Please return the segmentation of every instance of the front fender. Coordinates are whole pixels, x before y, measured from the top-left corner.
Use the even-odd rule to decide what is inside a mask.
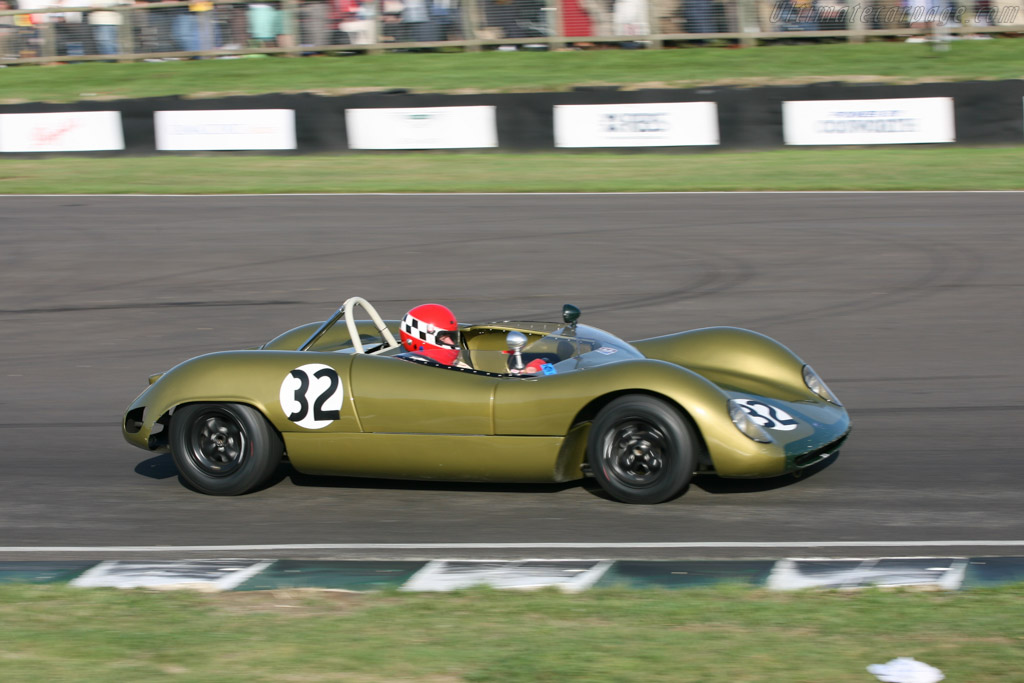
[[[768,477],[781,475],[794,468],[794,447],[808,445],[817,438],[835,439],[849,429],[843,409],[827,405],[805,389],[801,393],[792,388],[788,391],[801,396],[784,404],[802,420],[799,430],[789,433],[775,432],[771,443],[755,442],[739,431],[729,415],[728,402],[731,397],[767,396],[782,401],[777,387],[767,394],[739,393],[720,386],[701,374],[664,360],[634,360],[570,374],[501,381],[497,388],[495,398],[495,429],[497,434],[518,435],[565,435],[574,424],[587,421],[613,397],[630,393],[641,393],[658,396],[678,406],[693,422],[699,433],[715,472],[724,477]],[[782,358],[799,363],[795,355]],[[580,451],[573,456],[578,460],[583,457]]]
[[[659,396],[675,404],[691,418],[700,434],[716,471],[725,476],[772,476],[784,473],[786,466],[786,452],[780,443],[759,444],[744,436],[733,424],[728,413],[728,394],[705,377],[686,368],[661,360],[637,360],[608,365],[576,373],[500,382],[496,392],[495,421],[496,433],[515,435],[565,435],[571,426],[613,396],[629,393],[645,393]]]
[[[714,405],[725,405],[728,397],[708,380],[686,369],[666,362],[654,360],[631,360],[576,372],[538,377],[505,379],[499,382],[495,394],[494,433],[510,435],[565,435],[587,405],[603,396],[634,391],[664,395],[684,405],[691,404],[696,413],[701,416]],[[678,399],[688,398],[686,404]]]
[[[803,380],[803,361],[787,347],[768,336],[749,330],[730,327],[710,327],[638,341],[630,342],[648,358],[658,359],[682,366],[697,373],[723,388],[791,401],[813,400],[817,397],[808,389]]]

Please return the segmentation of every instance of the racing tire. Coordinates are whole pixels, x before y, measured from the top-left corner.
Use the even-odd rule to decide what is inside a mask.
[[[238,495],[246,493],[266,483],[282,460],[284,448],[280,437],[259,411],[247,405],[228,403],[189,404],[173,412],[170,427],[170,447],[173,459],[181,477],[189,486],[200,492],[211,495]]]
[[[612,401],[599,412],[590,427],[587,446],[587,461],[592,474],[604,491],[613,498],[625,503],[644,504],[661,503],[679,495],[691,481],[695,467],[698,442],[695,429],[690,420],[672,405],[655,397],[637,394],[623,396]]]

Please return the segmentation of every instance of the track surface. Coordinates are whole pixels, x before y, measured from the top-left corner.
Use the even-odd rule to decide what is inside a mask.
[[[1024,540],[1024,459],[1019,441],[1024,414],[1022,194],[941,194],[502,196],[0,198],[0,472],[0,559],[59,559],[67,553],[12,553],[9,547],[389,543],[734,542]],[[473,486],[307,477],[288,472],[267,490],[239,498],[204,497],[181,486],[169,456],[147,454],[122,442],[120,414],[152,373],[204,352],[258,345],[286,328],[327,316],[345,297],[357,294],[370,299],[385,317],[398,318],[415,303],[434,300],[449,304],[463,320],[556,317],[563,301],[580,305],[584,321],[635,339],[706,325],[748,326],[781,340],[814,365],[850,409],[855,432],[833,465],[803,480],[741,482],[699,477],[681,499],[651,508],[608,501],[590,486]],[[872,552],[870,546],[854,549],[699,549],[355,550],[258,551],[260,556],[315,557],[531,556],[700,557],[851,556]],[[1022,546],[956,547],[956,554],[1024,554]],[[942,546],[878,549],[885,555],[949,554]],[[163,557],[226,555],[182,550]],[[74,557],[110,557],[97,550]]]

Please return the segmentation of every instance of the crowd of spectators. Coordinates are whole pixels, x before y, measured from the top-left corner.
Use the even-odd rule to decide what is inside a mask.
[[[226,51],[273,47],[314,51],[329,46],[435,42],[473,38],[491,40],[560,36],[571,38],[617,36],[642,38],[652,34],[710,34],[743,31],[802,31],[846,28],[850,0],[597,0],[561,0],[557,13],[552,0],[472,0],[472,6],[462,4],[469,0],[283,0],[236,3],[195,0],[168,7],[145,0],[0,0],[0,59],[57,55],[61,56]],[[874,29],[913,26],[912,9],[922,2],[935,6],[956,0],[864,0],[874,9],[901,8],[905,11],[868,14],[864,27]],[[974,19],[983,24],[992,0],[974,0]],[[741,12],[741,3],[754,11]]]
[[[193,0],[175,7],[151,6],[156,0],[0,0],[0,11],[21,10],[14,14],[0,14],[0,58],[42,56],[50,39],[52,55],[113,55],[122,52],[147,53],[192,52],[225,49],[307,46],[311,47],[386,42],[417,42],[455,40],[462,37],[458,0],[297,0],[290,2],[215,3],[208,0]]]

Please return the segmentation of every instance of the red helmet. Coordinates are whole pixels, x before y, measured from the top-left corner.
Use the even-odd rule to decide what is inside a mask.
[[[450,365],[455,361],[460,349],[458,342],[459,335],[457,321],[453,312],[445,306],[431,303],[418,306],[410,310],[403,319],[400,326],[400,336],[403,349],[408,352],[414,352],[441,363]]]

